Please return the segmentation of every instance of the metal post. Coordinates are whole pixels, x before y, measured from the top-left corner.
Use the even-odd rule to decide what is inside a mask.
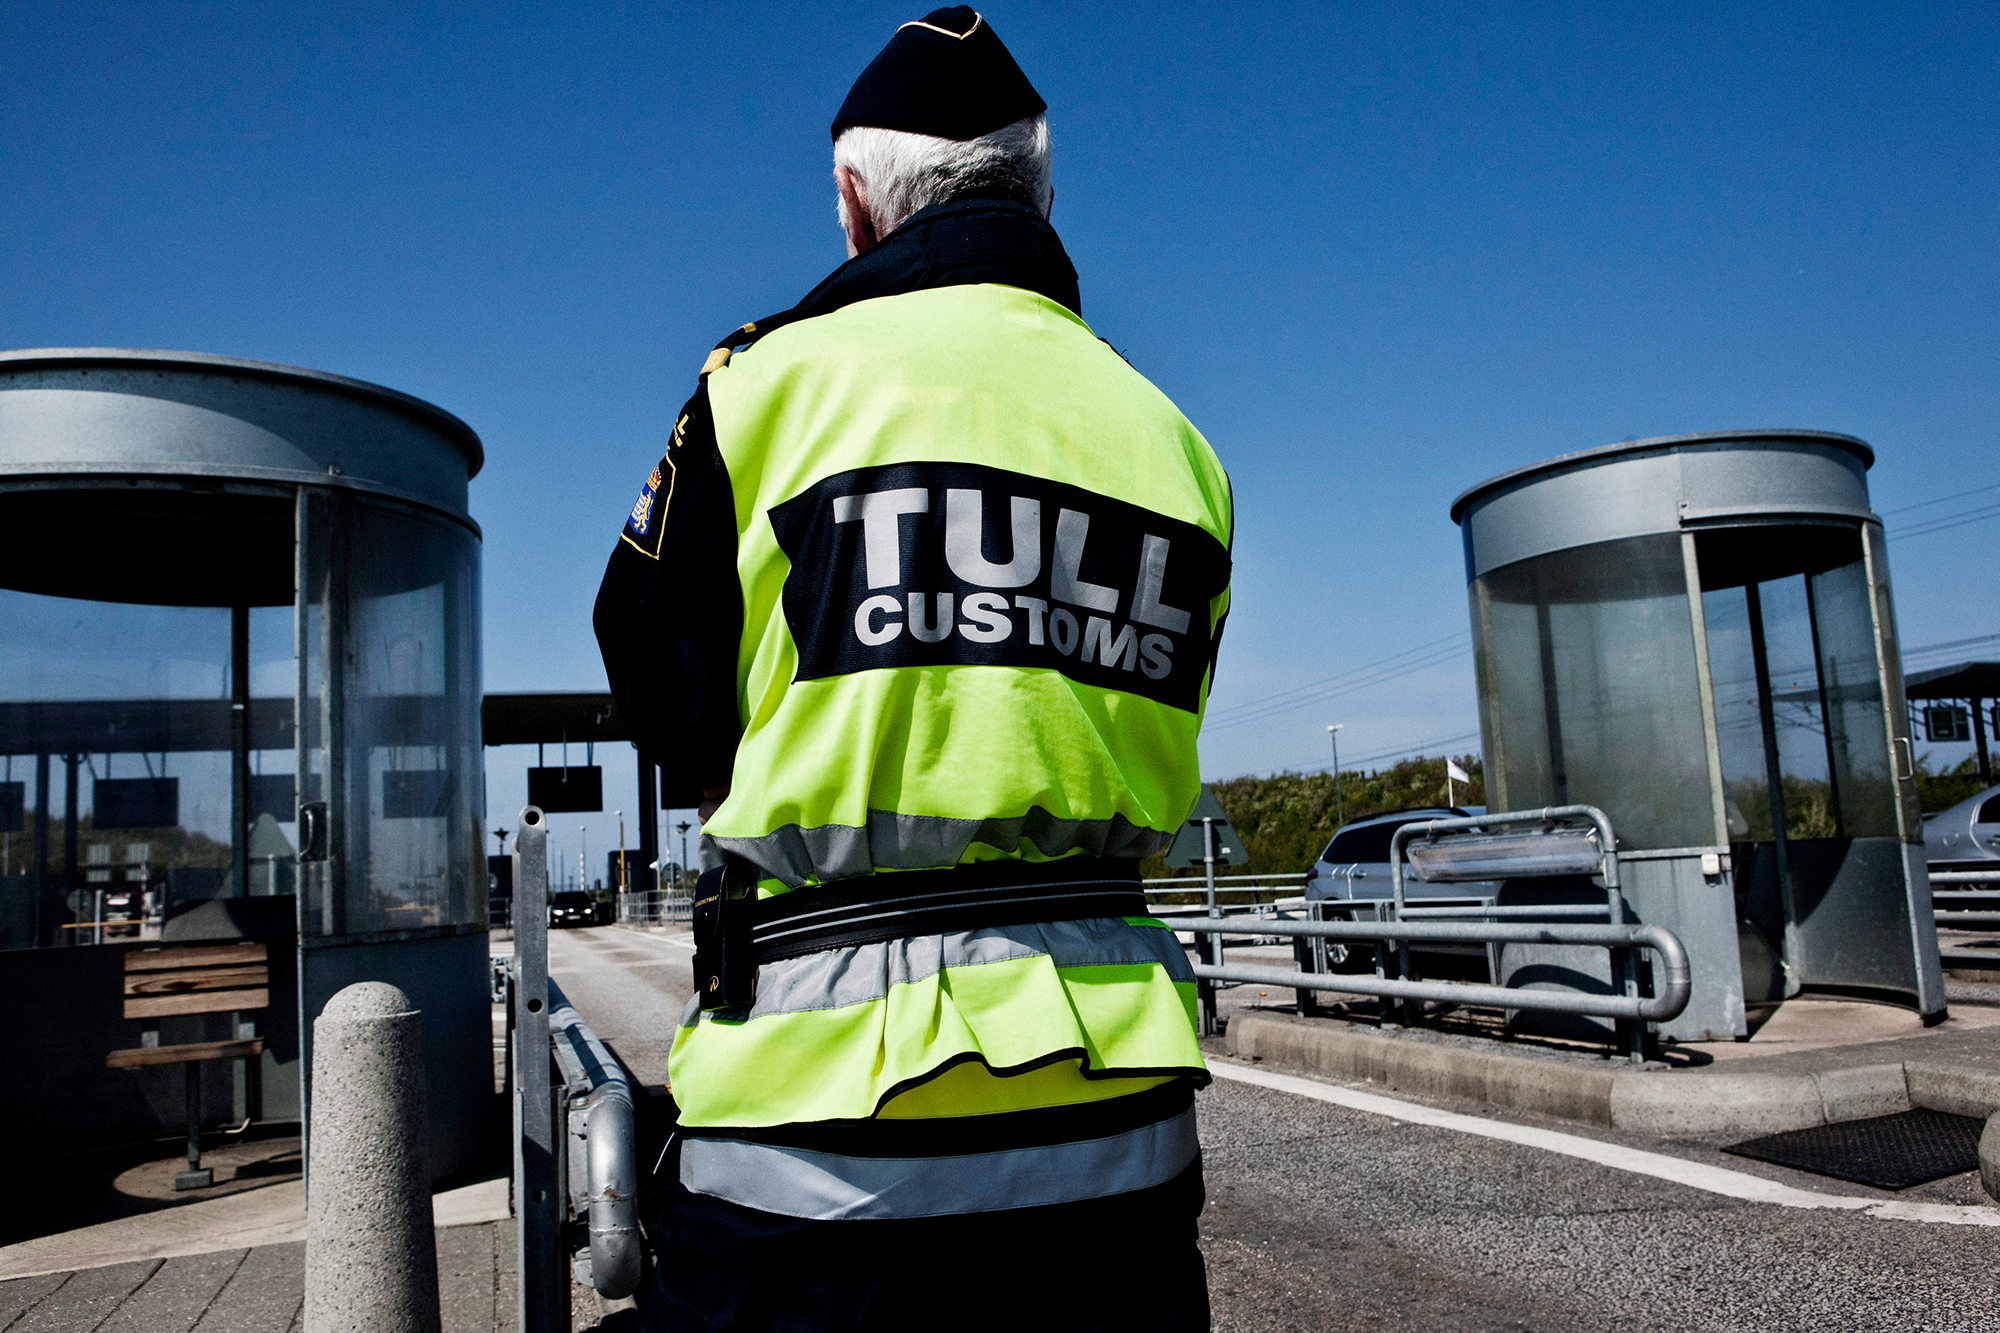
[[[213,1172],[200,1166],[200,1122],[201,1114],[200,1061],[187,1061],[183,1066],[185,1073],[185,1107],[187,1119],[186,1170],[176,1176],[175,1190],[205,1188],[213,1184]]]
[[[558,1188],[552,1062],[549,1032],[547,960],[548,874],[546,818],[538,807],[528,806],[521,813],[515,853],[513,1042],[515,1136],[513,1194],[516,1228],[517,1306],[521,1333],[566,1333],[569,1327],[569,1277],[561,1250],[561,1197]]]
[[[231,840],[230,896],[249,897],[250,887],[248,842],[250,825],[254,818],[250,808],[250,737],[249,720],[250,682],[249,607],[245,605],[231,608]],[[275,884],[269,891],[275,893]]]
[[[1215,852],[1213,817],[1203,817],[1205,892],[1208,918],[1219,918],[1214,870]],[[1219,1031],[1216,991],[1212,982],[1200,982],[1198,986],[1202,1035],[1213,1036]],[[1222,966],[1223,951],[1220,936],[1210,935],[1200,941],[1199,954],[1210,966]]]
[[[1992,768],[1989,750],[1985,713],[1986,699],[1974,697],[1970,702],[1976,748],[1979,779],[1983,786],[1992,784]]]
[[[1340,771],[1338,756],[1337,733],[1345,724],[1330,724],[1327,729],[1332,746],[1333,774],[1336,799],[1336,830],[1344,824],[1344,807],[1341,794]]]
[[[644,894],[659,888],[654,867],[660,856],[659,820],[660,815],[657,785],[657,766],[649,753],[642,749],[637,752],[637,761],[639,864],[637,876],[631,887],[634,892]]]
[[[64,755],[65,771],[65,813],[63,843],[63,870],[61,882],[66,905],[69,896],[77,886],[78,844],[80,830],[79,803],[79,771],[81,756],[74,754]],[[73,938],[70,943],[81,943]],[[72,937],[80,932],[71,931]]]
[[[50,807],[51,803],[51,756],[43,751],[35,755],[36,806],[33,824],[31,886],[34,916],[32,937],[38,948],[51,943],[45,936],[51,923],[46,912],[46,881],[51,849]]]

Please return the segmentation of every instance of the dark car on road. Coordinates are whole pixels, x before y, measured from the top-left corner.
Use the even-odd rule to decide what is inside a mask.
[[[549,925],[554,926],[598,925],[598,908],[588,892],[577,890],[558,892],[551,896],[549,907]]]

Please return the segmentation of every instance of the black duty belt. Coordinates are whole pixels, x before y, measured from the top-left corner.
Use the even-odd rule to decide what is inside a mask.
[[[754,1002],[758,966],[831,949],[943,932],[1148,913],[1136,862],[1130,859],[1072,858],[1040,864],[1007,859],[934,870],[883,873],[804,887],[767,899],[756,899],[756,874],[740,861],[703,873],[693,902],[694,972],[702,1009],[735,1009]]]
[[[1148,910],[1134,859],[1071,858],[1042,864],[1008,860],[973,863],[945,869],[885,873],[805,887],[757,902],[752,918],[752,953],[757,965],[835,948],[943,932],[1112,916],[1145,916]]]

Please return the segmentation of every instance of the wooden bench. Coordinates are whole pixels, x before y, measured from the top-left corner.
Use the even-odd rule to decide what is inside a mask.
[[[229,944],[134,950],[124,957],[124,1018],[155,1021],[162,1017],[255,1011],[269,1008],[269,973],[267,945],[255,941]],[[171,1045],[153,1044],[107,1052],[107,1068],[130,1068],[180,1063],[186,1070],[187,1169],[176,1177],[176,1190],[199,1188],[213,1184],[213,1171],[200,1166],[200,1064],[204,1061],[258,1056],[266,1049],[262,1036]]]

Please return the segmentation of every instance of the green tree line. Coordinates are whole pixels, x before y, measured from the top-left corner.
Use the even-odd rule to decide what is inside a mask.
[[[1335,831],[1337,803],[1333,774],[1287,772],[1267,777],[1243,776],[1211,784],[1247,855],[1232,857],[1227,873],[1300,873],[1313,863]],[[1393,809],[1444,804],[1446,797],[1446,760],[1442,757],[1415,757],[1375,771],[1341,771],[1337,804],[1348,822]],[[1472,780],[1455,784],[1458,805],[1482,805],[1485,801],[1482,762],[1471,755],[1455,760]],[[1162,856],[1147,860],[1143,872],[1149,877],[1190,873],[1166,868]]]
[[[1334,777],[1330,772],[1286,772],[1267,777],[1242,776],[1211,784],[1247,855],[1232,858],[1226,873],[1300,873],[1313,863],[1334,833],[1337,821]],[[1343,771],[1340,776],[1339,803],[1347,823],[1393,809],[1445,804],[1446,796],[1444,757],[1415,757],[1376,771]],[[1934,769],[1927,755],[1918,762],[1917,777],[1921,807],[1926,813],[1944,810],[1984,789],[1971,757],[1949,768]],[[1469,754],[1456,760],[1472,781],[1456,784],[1456,804],[1473,807],[1486,804],[1482,760]],[[1158,855],[1145,862],[1144,872],[1148,878],[1192,873],[1167,867]],[[1803,833],[1797,836],[1829,836],[1825,833]]]

